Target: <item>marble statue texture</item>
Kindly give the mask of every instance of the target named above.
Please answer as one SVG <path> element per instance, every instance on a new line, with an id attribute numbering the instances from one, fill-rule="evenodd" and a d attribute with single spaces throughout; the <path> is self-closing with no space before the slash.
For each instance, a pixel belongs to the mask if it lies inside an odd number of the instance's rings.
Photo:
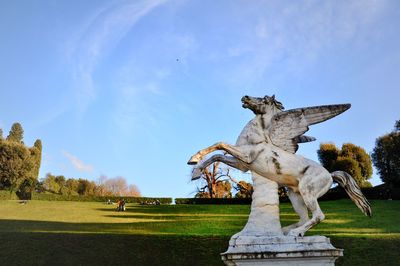
<path id="1" fill-rule="evenodd" d="M 315 138 L 302 135 L 309 130 L 309 126 L 325 121 L 338 115 L 350 108 L 350 104 L 327 105 L 294 109 L 285 111 L 282 103 L 276 100 L 275 96 L 255 97 L 244 96 L 242 99 L 243 107 L 251 110 L 256 115 L 244 128 L 239 136 L 235 145 L 220 142 L 198 152 L 189 159 L 188 164 L 193 164 L 192 180 L 198 179 L 201 175 L 204 168 L 217 161 L 222 162 L 232 167 L 245 171 L 251 171 L 254 189 L 252 200 L 251 210 L 248 221 L 243 230 L 232 237 L 231 242 L 239 241 L 246 242 L 246 236 L 285 237 L 285 241 L 294 242 L 290 239 L 301 237 L 311 228 L 322 221 L 325 217 L 319 206 L 317 199 L 327 192 L 334 181 L 344 188 L 351 199 L 365 215 L 371 216 L 371 210 L 370 205 L 355 181 L 348 173 L 341 171 L 330 173 L 318 163 L 296 154 L 298 144 L 315 140 Z M 282 228 L 279 217 L 279 200 L 277 191 L 279 186 L 285 186 L 294 209 L 300 218 L 298 222 Z M 215 151 L 224 151 L 225 154 L 215 154 L 208 158 L 205 156 Z M 310 218 L 307 211 L 312 213 Z"/>

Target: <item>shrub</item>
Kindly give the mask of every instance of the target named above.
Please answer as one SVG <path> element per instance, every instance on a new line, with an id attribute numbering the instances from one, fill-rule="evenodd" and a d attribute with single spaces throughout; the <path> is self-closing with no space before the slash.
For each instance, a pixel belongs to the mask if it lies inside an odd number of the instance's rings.
<path id="1" fill-rule="evenodd" d="M 175 200 L 175 204 L 250 204 L 251 202 L 251 198 L 176 198 Z"/>
<path id="2" fill-rule="evenodd" d="M 0 200 L 17 200 L 18 198 L 15 192 L 10 193 L 10 191 L 2 190 L 0 190 Z"/>
<path id="3" fill-rule="evenodd" d="M 163 198 L 141 197 L 119 197 L 111 196 L 113 197 L 101 196 L 89 196 L 69 195 L 65 195 L 46 193 L 32 193 L 32 200 L 58 201 L 80 201 L 105 202 L 109 200 L 115 202 L 122 198 L 128 203 L 152 203 L 157 201 L 161 204 L 172 204 L 172 198 Z"/>

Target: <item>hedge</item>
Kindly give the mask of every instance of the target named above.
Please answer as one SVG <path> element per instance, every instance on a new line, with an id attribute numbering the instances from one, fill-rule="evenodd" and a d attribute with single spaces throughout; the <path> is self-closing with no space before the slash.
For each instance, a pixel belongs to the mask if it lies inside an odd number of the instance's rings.
<path id="1" fill-rule="evenodd" d="M 393 188 L 389 187 L 384 184 L 382 184 L 377 186 L 369 188 L 363 188 L 361 189 L 363 193 L 366 198 L 372 200 L 372 199 L 387 200 L 387 199 L 400 200 L 400 188 Z M 338 186 L 337 187 L 330 189 L 326 194 L 322 196 L 319 200 L 323 201 L 326 200 L 335 200 L 349 198 L 349 197 L 343 188 L 342 188 Z"/>
<path id="2" fill-rule="evenodd" d="M 176 198 L 175 200 L 175 204 L 250 204 L 251 202 L 251 198 Z"/>
<path id="3" fill-rule="evenodd" d="M 370 188 L 362 188 L 362 191 L 366 198 L 370 200 L 376 199 L 383 200 L 391 199 L 394 200 L 400 200 L 400 188 L 394 188 L 386 186 L 383 184 Z M 251 198 L 187 198 L 176 198 L 175 201 L 176 204 L 251 204 Z M 342 187 L 338 186 L 331 189 L 324 195 L 317 200 L 322 201 L 327 201 L 343 199 L 348 199 L 349 197 Z M 284 196 L 279 198 L 280 202 L 289 202 L 288 196 Z"/>
<path id="4" fill-rule="evenodd" d="M 33 193 L 31 200 L 58 201 L 82 201 L 89 202 L 87 201 L 98 202 L 105 202 L 109 200 L 115 202 L 122 198 L 128 203 L 152 204 L 156 203 L 157 201 L 161 204 L 172 204 L 172 198 L 163 198 L 141 197 L 118 197 L 114 196 L 110 197 L 100 196 L 80 196 L 70 195 L 72 196 L 65 195 L 53 194 L 37 193 Z"/>
<path id="5" fill-rule="evenodd" d="M 15 192 L 14 194 L 14 192 L 10 194 L 10 192 L 6 190 L 0 190 L 0 200 L 18 200 L 18 198 L 16 194 Z"/>
<path id="6" fill-rule="evenodd" d="M 362 189 L 363 192 L 365 196 L 369 199 L 387 199 L 400 200 L 400 188 L 394 188 L 387 186 L 384 184 L 381 185 L 379 185 L 372 188 L 368 188 Z"/>
<path id="7" fill-rule="evenodd" d="M 128 203 L 153 204 L 159 203 L 162 204 L 172 204 L 172 198 L 135 197 L 112 197 L 88 196 L 72 196 L 55 194 L 39 193 L 33 193 L 31 199 L 34 200 L 59 201 L 84 201 L 105 202 L 109 200 L 115 203 L 118 199 L 123 198 Z M 251 204 L 251 198 L 175 198 L 175 204 Z M 363 188 L 362 191 L 367 199 L 387 199 L 400 200 L 400 188 L 394 188 L 388 187 L 383 184 L 372 188 Z M 320 201 L 329 200 L 333 200 L 349 198 L 346 192 L 340 187 L 336 187 L 331 189 L 319 199 Z M 0 200 L 18 200 L 18 196 L 14 193 L 10 194 L 10 192 L 5 190 L 0 190 Z M 280 202 L 285 202 L 289 201 L 287 197 L 280 197 Z"/>

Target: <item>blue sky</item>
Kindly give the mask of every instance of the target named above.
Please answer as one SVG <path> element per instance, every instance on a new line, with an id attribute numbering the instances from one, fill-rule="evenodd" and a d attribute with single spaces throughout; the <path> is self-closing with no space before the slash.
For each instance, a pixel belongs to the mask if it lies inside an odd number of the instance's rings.
<path id="1" fill-rule="evenodd" d="M 189 182 L 191 169 L 186 163 L 190 156 L 198 150 L 219 141 L 234 143 L 244 124 L 253 117 L 250 111 L 242 109 L 240 99 L 244 95 L 261 96 L 275 94 L 287 109 L 334 103 L 352 103 L 352 108 L 340 116 L 311 128 L 309 135 L 317 137 L 317 141 L 302 145 L 298 153 L 317 161 L 316 151 L 320 142 L 334 142 L 338 145 L 349 142 L 359 145 L 371 153 L 376 137 L 392 130 L 395 120 L 399 119 L 400 79 L 400 1 L 139 1 L 75 1 L 0 1 L 0 127 L 7 134 L 13 122 L 19 121 L 25 129 L 25 143 L 31 146 L 37 137 L 43 141 L 43 157 L 40 178 L 49 172 L 70 177 L 96 180 L 100 175 L 125 177 L 129 182 L 138 186 L 144 196 L 162 196 L 183 197 L 192 196 L 197 184 Z M 374 173 L 372 184 L 380 184 L 380 178 Z M 238 172 L 233 172 L 239 179 L 243 176 Z"/>

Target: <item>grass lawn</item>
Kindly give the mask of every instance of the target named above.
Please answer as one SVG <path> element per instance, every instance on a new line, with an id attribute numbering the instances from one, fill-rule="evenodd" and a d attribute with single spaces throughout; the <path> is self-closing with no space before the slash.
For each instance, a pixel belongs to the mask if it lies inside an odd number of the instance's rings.
<path id="1" fill-rule="evenodd" d="M 114 206 L 96 202 L 74 202 L 30 201 L 25 206 L 16 201 L 0 201 L 0 265 L 217 265 L 222 265 L 219 254 L 227 249 L 229 239 L 231 235 L 241 230 L 247 220 L 250 207 L 245 205 L 172 205 L 150 206 L 128 205 L 127 212 L 115 212 Z M 338 265 L 400 265 L 400 201 L 372 201 L 373 218 L 366 218 L 349 199 L 339 201 L 321 202 L 321 207 L 326 215 L 326 220 L 307 233 L 310 235 L 324 235 L 330 237 L 334 246 L 344 249 L 345 257 L 338 260 Z M 297 217 L 289 203 L 281 204 L 281 214 L 282 226 L 296 221 Z"/>

